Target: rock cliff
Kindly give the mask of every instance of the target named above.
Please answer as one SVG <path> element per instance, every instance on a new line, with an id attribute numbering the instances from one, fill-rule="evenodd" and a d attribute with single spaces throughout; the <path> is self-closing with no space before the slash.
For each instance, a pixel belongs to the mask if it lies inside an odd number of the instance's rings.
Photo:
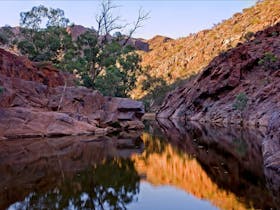
<path id="1" fill-rule="evenodd" d="M 158 112 L 157 117 L 168 118 L 182 118 L 192 120 L 204 121 L 227 124 L 227 123 L 240 124 L 260 125 L 267 126 L 273 113 L 280 110 L 279 98 L 280 80 L 280 22 L 274 26 L 262 31 L 255 33 L 255 38 L 228 51 L 221 54 L 214 59 L 210 63 L 195 80 L 169 94 L 166 98 L 164 103 Z M 234 105 L 239 103 L 244 99 L 243 107 L 237 107 Z"/>
<path id="2" fill-rule="evenodd" d="M 73 82 L 72 76 L 60 72 L 49 64 L 41 66 L 41 63 L 32 63 L 26 58 L 14 55 L 4 50 L 0 50 L 0 85 L 1 89 L 0 98 L 0 138 L 14 138 L 23 137 L 46 136 L 81 135 L 82 134 L 104 134 L 118 130 L 126 130 L 143 128 L 143 124 L 140 120 L 145 111 L 142 103 L 128 99 L 120 98 L 104 97 L 98 92 L 82 87 L 71 86 Z"/>

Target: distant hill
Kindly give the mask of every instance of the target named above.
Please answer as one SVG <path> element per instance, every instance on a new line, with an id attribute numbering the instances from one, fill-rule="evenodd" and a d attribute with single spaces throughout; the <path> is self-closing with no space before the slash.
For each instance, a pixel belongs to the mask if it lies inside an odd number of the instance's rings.
<path id="1" fill-rule="evenodd" d="M 201 31 L 195 34 L 191 34 L 187 37 L 174 40 L 168 38 L 157 36 L 150 40 L 148 40 L 150 51 L 148 52 L 139 52 L 142 56 L 142 66 L 147 68 L 146 72 L 149 76 L 163 79 L 167 84 L 171 84 L 180 79 L 186 79 L 191 75 L 196 74 L 202 70 L 214 57 L 227 50 L 235 47 L 238 43 L 242 43 L 251 38 L 255 32 L 266 28 L 275 24 L 280 21 L 280 0 L 265 0 L 258 3 L 254 6 L 248 9 L 244 9 L 242 13 L 237 13 L 229 19 L 217 24 L 211 29 Z M 153 90 L 142 91 L 143 83 L 147 78 L 143 76 L 139 78 L 139 83 L 137 87 L 133 92 L 132 96 L 135 98 L 141 98 L 145 95 L 150 93 Z"/>

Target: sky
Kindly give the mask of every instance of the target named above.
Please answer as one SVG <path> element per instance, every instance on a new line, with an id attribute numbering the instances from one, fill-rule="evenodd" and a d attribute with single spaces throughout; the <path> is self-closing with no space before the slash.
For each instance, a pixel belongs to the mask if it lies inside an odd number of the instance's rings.
<path id="1" fill-rule="evenodd" d="M 161 35 L 175 38 L 184 37 L 191 33 L 197 32 L 201 30 L 210 28 L 215 24 L 229 18 L 237 12 L 242 12 L 243 9 L 253 6 L 257 0 L 141 0 L 117 0 L 113 3 L 119 6 L 113 13 L 122 17 L 123 23 L 132 23 L 137 17 L 139 8 L 142 7 L 143 10 L 150 12 L 149 19 L 144 22 L 144 26 L 137 31 L 134 35 L 134 37 L 149 39 L 156 35 Z M 45 1 L 31 0 L 1 0 L 0 15 L 0 26 L 8 25 L 15 26 L 19 25 L 20 16 L 18 15 L 23 11 L 29 11 L 33 6 L 44 5 L 48 7 L 63 9 L 67 18 L 72 22 L 79 25 L 83 25 L 87 27 L 96 27 L 95 17 L 99 10 L 100 1 L 96 0 L 49 0 Z M 128 27 L 124 32 L 130 28 Z"/>

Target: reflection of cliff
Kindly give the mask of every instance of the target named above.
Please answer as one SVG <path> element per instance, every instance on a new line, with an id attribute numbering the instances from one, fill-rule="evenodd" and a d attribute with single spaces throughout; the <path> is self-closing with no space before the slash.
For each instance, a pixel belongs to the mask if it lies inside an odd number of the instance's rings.
<path id="1" fill-rule="evenodd" d="M 107 174 L 112 174 L 113 170 L 116 174 L 119 170 L 119 177 L 130 177 L 129 172 L 130 170 L 133 179 L 129 181 L 135 181 L 134 177 L 137 175 L 133 167 L 131 168 L 129 163 L 123 162 L 116 159 L 111 165 L 105 161 L 108 157 L 127 156 L 134 152 L 141 152 L 141 141 L 137 133 L 132 135 L 125 134 L 119 137 L 96 137 L 92 136 L 84 137 L 65 137 L 57 139 L 33 139 L 2 141 L 0 143 L 0 209 L 4 209 L 8 206 L 17 201 L 21 201 L 30 197 L 38 196 L 35 198 L 47 196 L 55 187 L 60 186 L 61 191 L 67 192 L 65 188 L 67 180 L 72 180 L 76 179 L 76 185 L 70 181 L 72 184 L 67 195 L 74 194 L 80 190 L 85 190 L 85 186 L 98 183 L 102 185 L 100 182 L 102 175 L 98 177 L 97 171 L 112 170 Z M 81 175 L 92 177 L 92 182 L 83 183 L 89 179 L 78 180 Z M 112 181 L 111 183 L 119 184 L 118 187 L 122 186 L 126 180 L 123 179 Z M 92 176 L 93 172 L 97 174 L 96 176 Z M 108 179 L 107 186 L 110 186 Z M 64 198 L 65 193 L 60 197 Z M 100 162 L 101 166 L 97 166 Z"/>
<path id="2" fill-rule="evenodd" d="M 165 122 L 160 126 L 164 132 L 161 134 L 168 142 L 154 136 L 147 134 L 143 134 L 142 138 L 145 143 L 146 151 L 140 156 L 133 156 L 138 172 L 146 176 L 148 181 L 154 184 L 169 185 L 173 185 L 203 199 L 207 199 L 220 208 L 225 209 L 238 209 L 257 208 L 266 209 L 271 206 L 274 207 L 272 199 L 268 191 L 265 186 L 265 181 L 262 169 L 262 160 L 258 143 L 260 139 L 258 134 L 232 129 L 198 127 L 191 124 L 182 126 L 169 122 Z"/>

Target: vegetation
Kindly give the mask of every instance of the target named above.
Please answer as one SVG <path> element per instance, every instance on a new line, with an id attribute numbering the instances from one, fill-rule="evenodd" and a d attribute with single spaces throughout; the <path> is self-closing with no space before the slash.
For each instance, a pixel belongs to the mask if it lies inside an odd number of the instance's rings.
<path id="1" fill-rule="evenodd" d="M 254 32 L 248 31 L 250 32 L 247 32 L 244 36 L 245 40 L 248 41 L 252 38 L 254 37 Z"/>
<path id="2" fill-rule="evenodd" d="M 0 43 L 2 44 L 6 44 L 10 41 L 9 40 L 5 33 L 1 33 L 0 31 Z"/>
<path id="3" fill-rule="evenodd" d="M 78 81 L 78 84 L 100 90 L 103 94 L 111 96 L 127 97 L 132 89 L 135 88 L 137 76 L 141 73 L 140 61 L 140 57 L 132 46 L 128 45 L 128 41 L 139 27 L 142 27 L 142 23 L 148 18 L 148 13 L 143 12 L 143 10 L 139 10 L 138 17 L 127 36 L 123 35 L 116 30 L 124 29 L 125 25 L 119 24 L 120 18 L 113 15 L 113 11 L 116 7 L 111 0 L 102 0 L 100 12 L 96 17 L 98 27 L 95 31 L 89 29 L 75 40 L 71 35 L 71 29 L 74 25 L 69 26 L 69 19 L 64 16 L 64 10 L 58 9 L 48 8 L 42 5 L 33 8 L 29 11 L 20 13 L 21 18 L 20 22 L 23 38 L 14 42 L 22 54 L 26 55 L 33 61 L 41 62 L 50 61 L 59 68 L 75 74 Z M 117 36 L 110 36 L 114 31 Z"/>
<path id="4" fill-rule="evenodd" d="M 147 94 L 142 98 L 140 99 L 144 102 L 145 106 L 146 111 L 152 111 L 150 112 L 156 111 L 155 109 L 162 104 L 165 98 L 167 93 L 181 86 L 186 83 L 191 81 L 195 76 L 195 75 L 190 76 L 188 79 L 177 80 L 177 81 L 169 85 L 166 82 L 166 81 L 161 78 L 152 77 L 152 79 L 148 74 L 147 76 L 146 74 L 147 78 L 142 84 L 142 89 L 143 91 L 147 91 Z"/>
<path id="5" fill-rule="evenodd" d="M 278 59 L 276 55 L 275 56 L 272 52 L 269 52 L 265 53 L 263 57 L 262 56 L 262 60 L 261 58 L 258 63 L 259 65 L 263 65 L 265 68 L 273 70 L 278 70 L 280 67 L 279 59 Z"/>
<path id="6" fill-rule="evenodd" d="M 0 95 L 3 93 L 4 89 L 1 85 L 0 88 Z"/>
<path id="7" fill-rule="evenodd" d="M 233 104 L 233 108 L 236 110 L 240 111 L 241 117 L 241 125 L 243 124 L 244 114 L 244 112 L 247 106 L 248 98 L 246 94 L 244 93 L 239 93 L 236 97 L 234 102 Z"/>
<path id="8" fill-rule="evenodd" d="M 245 93 L 241 93 L 237 95 L 235 99 L 235 101 L 233 105 L 233 108 L 242 112 L 243 112 L 247 105 L 248 99 L 247 95 Z"/>
<path id="9" fill-rule="evenodd" d="M 242 14 L 238 13 L 228 20 L 224 20 L 211 29 L 201 31 L 195 34 L 191 34 L 187 37 L 166 42 L 160 40 L 152 39 L 148 41 L 152 49 L 148 52 L 139 52 L 142 56 L 142 61 L 141 63 L 143 67 L 150 66 L 148 73 L 151 77 L 161 78 L 169 85 L 180 79 L 186 79 L 193 73 L 198 73 L 214 59 L 217 56 L 223 51 L 227 51 L 230 49 L 235 47 L 239 43 L 252 39 L 253 34 L 270 26 L 274 22 L 275 18 L 280 18 L 279 7 L 280 9 L 280 1 L 270 0 L 266 0 L 258 3 L 254 6 L 244 10 Z M 141 90 L 143 89 L 138 85 L 134 91 L 135 97 L 140 99 L 151 92 Z M 260 40 L 254 40 L 257 45 Z M 274 37 L 277 33 L 273 33 Z"/>

